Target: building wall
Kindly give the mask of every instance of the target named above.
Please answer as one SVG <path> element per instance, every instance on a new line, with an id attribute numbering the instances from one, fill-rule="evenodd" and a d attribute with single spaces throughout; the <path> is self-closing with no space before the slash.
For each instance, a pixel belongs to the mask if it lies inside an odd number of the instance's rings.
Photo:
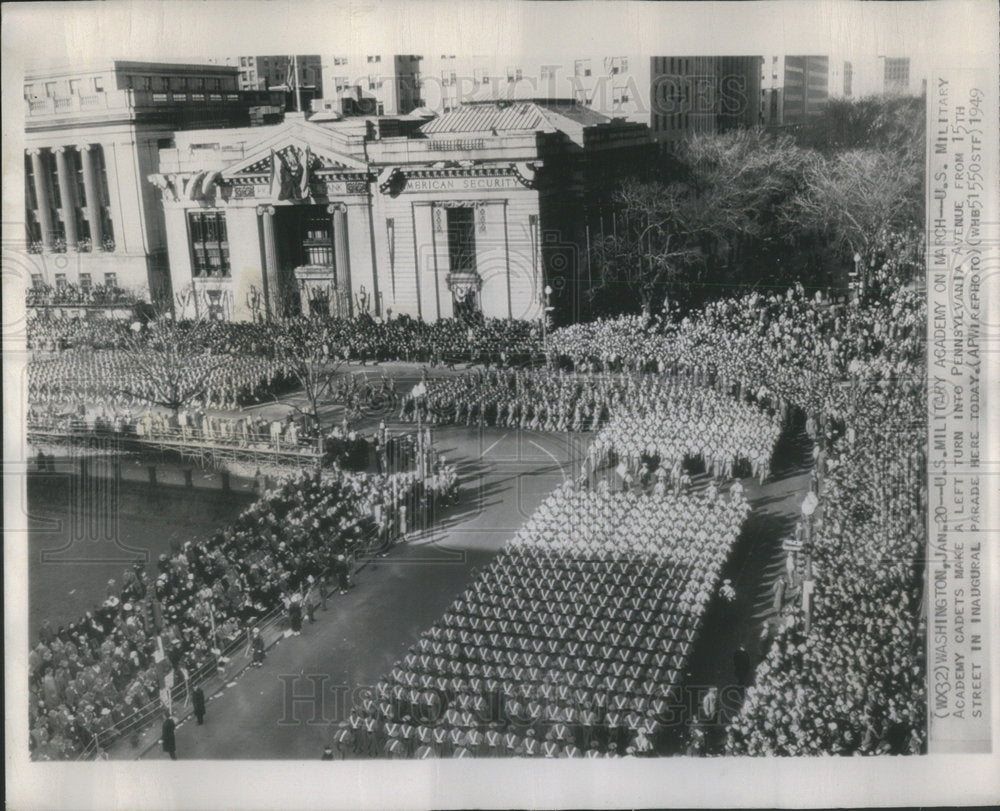
<path id="1" fill-rule="evenodd" d="M 374 212 L 377 234 L 384 242 L 384 250 L 379 249 L 379 280 L 385 304 L 395 313 L 431 320 L 452 317 L 453 294 L 446 284 L 450 268 L 446 224 L 447 210 L 441 203 L 481 203 L 483 215 L 476 214 L 475 238 L 477 271 L 482 279 L 478 302 L 485 317 L 537 317 L 537 270 L 533 266 L 532 231 L 528 218 L 539 214 L 537 191 L 511 184 L 500 191 L 441 194 L 405 191 L 395 196 L 386 194 L 376 197 Z M 389 262 L 386 218 L 392 218 L 395 242 L 394 262 Z M 440 213 L 440 225 L 435 220 L 437 209 Z"/>
<path id="2" fill-rule="evenodd" d="M 57 272 L 66 273 L 66 282 L 78 285 L 80 273 L 89 273 L 94 284 L 103 283 L 105 273 L 115 273 L 117 285 L 145 297 L 150 293 L 149 258 L 162 253 L 165 245 L 162 213 L 155 201 L 156 195 L 147 191 L 143 173 L 156 149 L 156 138 L 146 139 L 136 136 L 129 125 L 116 125 L 98 129 L 64 127 L 55 132 L 49 131 L 26 134 L 27 150 L 39 149 L 50 152 L 61 147 L 76 152 L 82 144 L 99 146 L 103 154 L 107 185 L 107 209 L 113 232 L 113 247 L 106 251 L 93 244 L 90 251 L 76 251 L 69 249 L 52 257 L 43 267 L 60 268 Z M 52 213 L 56 221 L 64 221 L 70 215 L 64 207 Z M 42 279 L 49 284 L 54 284 L 54 274 L 52 279 Z"/>
<path id="3" fill-rule="evenodd" d="M 106 60 L 99 63 L 53 68 L 29 73 L 25 78 L 26 146 L 28 151 L 68 148 L 77 162 L 79 147 L 86 144 L 100 147 L 106 175 L 107 195 L 102 201 L 110 226 L 108 245 L 91 245 L 91 250 L 43 246 L 42 251 L 58 251 L 41 263 L 43 277 L 62 273 L 68 283 L 79 283 L 81 273 L 89 274 L 92 284 L 103 283 L 106 273 L 114 273 L 116 284 L 168 307 L 173 297 L 168 258 L 167 233 L 160 193 L 146 178 L 158 170 L 159 150 L 173 142 L 175 132 L 198 124 L 217 127 L 248 120 L 251 98 L 236 92 L 236 68 L 214 65 L 194 65 Z M 96 234 L 88 212 L 78 197 L 82 217 Z M 65 222 L 68 212 L 53 211 L 54 222 Z M 36 209 L 25 214 L 27 222 L 41 221 Z"/>
<path id="4" fill-rule="evenodd" d="M 634 164 L 634 150 L 650 146 L 647 128 L 586 117 L 587 127 L 565 117 L 558 132 L 537 132 L 534 127 L 541 110 L 516 112 L 488 107 L 457 115 L 422 138 L 395 136 L 364 141 L 365 123 L 351 119 L 327 126 L 292 117 L 276 128 L 178 133 L 176 146 L 161 151 L 158 183 L 168 182 L 166 209 L 193 210 L 209 205 L 226 212 L 231 272 L 229 279 L 195 284 L 225 285 L 232 291 L 232 317 L 247 318 L 254 313 L 243 303 L 249 289 L 267 278 L 262 250 L 264 220 L 255 217 L 259 206 L 273 207 L 279 269 L 291 273 L 293 262 L 288 249 L 298 238 L 290 214 L 297 205 L 321 206 L 333 217 L 334 245 L 342 245 L 349 258 L 349 277 L 337 272 L 355 305 L 363 298 L 371 301 L 371 315 L 403 314 L 429 321 L 454 316 L 452 284 L 478 283 L 478 307 L 485 317 L 538 318 L 542 313 L 545 278 L 553 280 L 553 304 L 562 311 L 578 305 L 574 279 L 579 275 L 581 230 L 586 201 L 608 184 L 612 168 Z M 276 200 L 269 179 L 273 152 L 302 155 L 308 147 L 316 161 L 307 199 L 297 202 Z M 468 209 L 475 248 L 475 277 L 451 273 L 447 216 L 456 208 Z M 183 281 L 190 281 L 190 246 L 185 219 L 170 217 L 170 260 L 183 270 Z M 178 194 L 186 179 L 219 170 L 219 180 L 192 194 Z M 489 121 L 518 121 L 522 114 L 525 128 L 497 135 Z M 322 280 L 324 271 L 303 268 L 298 274 Z M 342 221 L 347 243 L 336 241 Z M 346 206 L 345 220 L 331 209 Z"/>
<path id="5" fill-rule="evenodd" d="M 30 71 L 25 77 L 24 96 L 28 101 L 49 98 L 89 97 L 102 93 L 133 89 L 159 92 L 206 91 L 234 91 L 238 89 L 237 70 L 230 66 L 142 62 L 119 60 L 103 60 L 98 62 L 60 66 Z"/>
<path id="6" fill-rule="evenodd" d="M 830 95 L 830 58 L 826 56 L 802 55 L 778 56 L 768 55 L 763 59 L 761 88 L 761 115 L 766 126 L 777 128 L 802 125 L 807 121 L 822 114 Z"/>
<path id="7" fill-rule="evenodd" d="M 345 50 L 323 55 L 321 59 L 321 68 L 323 95 L 324 99 L 335 99 L 355 87 L 360 87 L 362 94 L 375 98 L 385 115 L 406 114 L 415 107 L 419 94 L 409 88 L 420 88 L 421 57 L 417 55 L 394 55 L 390 53 L 358 53 Z M 401 91 L 400 86 L 401 81 L 407 84 Z"/>

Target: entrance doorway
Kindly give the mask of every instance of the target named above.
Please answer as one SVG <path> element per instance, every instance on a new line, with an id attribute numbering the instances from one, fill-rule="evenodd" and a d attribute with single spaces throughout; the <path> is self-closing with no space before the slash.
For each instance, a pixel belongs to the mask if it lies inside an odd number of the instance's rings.
<path id="1" fill-rule="evenodd" d="M 276 213 L 276 239 L 278 243 L 279 278 L 281 310 L 286 316 L 304 313 L 316 316 L 347 315 L 344 285 L 341 278 L 342 270 L 336 267 L 336 248 L 333 220 L 325 205 L 292 205 L 279 208 Z"/>

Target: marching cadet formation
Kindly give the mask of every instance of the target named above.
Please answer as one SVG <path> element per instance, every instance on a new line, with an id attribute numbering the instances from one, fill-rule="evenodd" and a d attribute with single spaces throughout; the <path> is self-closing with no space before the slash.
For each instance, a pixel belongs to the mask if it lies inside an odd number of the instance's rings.
<path id="1" fill-rule="evenodd" d="M 357 705 L 335 736 L 342 756 L 409 758 L 495 756 L 555 758 L 653 754 L 678 704 L 680 683 L 706 607 L 717 588 L 720 571 L 750 509 L 740 490 L 732 489 L 729 499 L 710 493 L 664 497 L 627 492 L 619 495 L 595 491 L 580 483 L 566 483 L 547 499 L 511 542 L 449 610 Z"/>

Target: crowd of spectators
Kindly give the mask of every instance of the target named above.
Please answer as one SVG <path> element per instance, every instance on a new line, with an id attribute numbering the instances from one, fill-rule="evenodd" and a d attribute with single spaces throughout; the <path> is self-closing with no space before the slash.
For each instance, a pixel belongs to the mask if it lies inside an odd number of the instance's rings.
<path id="1" fill-rule="evenodd" d="M 783 416 L 793 409 L 803 412 L 816 445 L 814 480 L 819 506 L 811 525 L 812 597 L 807 607 L 799 600 L 786 605 L 779 619 L 767 627 L 765 654 L 743 708 L 729 726 L 727 751 L 732 754 L 899 754 L 923 751 L 927 707 L 924 640 L 918 624 L 922 577 L 918 561 L 924 540 L 926 432 L 925 300 L 922 293 L 898 282 L 914 268 L 900 268 L 913 258 L 895 258 L 891 243 L 868 273 L 865 295 L 848 303 L 835 303 L 796 287 L 781 295 L 754 294 L 715 302 L 681 320 L 628 318 L 553 333 L 548 346 L 577 368 L 634 368 L 685 375 L 770 406 Z M 653 340 L 636 340 L 643 329 Z"/>
<path id="2" fill-rule="evenodd" d="M 100 305 L 130 306 L 138 301 L 137 296 L 132 292 L 114 285 L 106 285 L 102 284 L 87 286 L 72 284 L 65 284 L 54 286 L 39 284 L 28 288 L 26 295 L 26 306 L 30 308 L 46 306 L 46 307 Z"/>
<path id="3" fill-rule="evenodd" d="M 173 553 L 161 555 L 152 571 L 139 564 L 126 571 L 120 584 L 110 580 L 105 601 L 76 622 L 54 628 L 45 622 L 29 655 L 29 705 L 30 745 L 34 759 L 68 759 L 96 746 L 105 748 L 128 726 L 135 713 L 153 702 L 170 702 L 164 686 L 179 684 L 220 657 L 231 644 L 253 636 L 252 630 L 263 617 L 292 603 L 308 604 L 311 590 L 328 590 L 326 578 L 353 554 L 374 543 L 390 543 L 418 520 L 422 509 L 435 499 L 452 496 L 456 486 L 455 468 L 442 465 L 426 480 L 415 473 L 378 474 L 354 473 L 338 470 L 293 474 L 273 490 L 268 490 L 230 526 L 203 542 L 188 542 Z"/>
<path id="4" fill-rule="evenodd" d="M 532 322 L 502 319 L 484 319 L 474 322 L 446 319 L 434 322 L 419 321 L 406 316 L 377 321 L 365 315 L 355 319 L 335 318 L 313 318 L 301 316 L 270 322 L 179 322 L 199 325 L 206 347 L 218 353 L 241 356 L 273 357 L 278 347 L 288 343 L 317 343 L 328 358 L 365 362 L 403 361 L 437 365 L 464 362 L 504 364 L 523 363 L 539 355 L 541 348 L 538 325 Z M 131 347 L 133 339 L 130 322 L 111 319 L 32 317 L 28 319 L 27 348 L 55 350 L 78 346 L 110 349 Z"/>

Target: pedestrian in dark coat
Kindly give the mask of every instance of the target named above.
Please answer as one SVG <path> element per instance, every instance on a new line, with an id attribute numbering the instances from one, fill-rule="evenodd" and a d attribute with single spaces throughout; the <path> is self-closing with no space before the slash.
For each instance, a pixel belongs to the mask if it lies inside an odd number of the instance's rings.
<path id="1" fill-rule="evenodd" d="M 177 760 L 176 753 L 175 728 L 176 725 L 174 719 L 168 714 L 163 723 L 161 731 L 161 742 L 163 751 L 168 754 L 171 760 Z"/>
<path id="2" fill-rule="evenodd" d="M 743 644 L 740 644 L 733 656 L 734 671 L 738 685 L 744 687 L 748 686 L 750 682 L 751 672 L 751 665 L 750 656 Z"/>
<path id="3" fill-rule="evenodd" d="M 293 634 L 297 636 L 301 634 L 302 620 L 302 608 L 300 595 L 296 593 L 292 596 L 288 611 L 291 630 Z"/>
<path id="4" fill-rule="evenodd" d="M 203 725 L 206 709 L 206 705 L 204 693 L 200 686 L 194 688 L 192 695 L 193 709 L 198 725 Z"/>
<path id="5" fill-rule="evenodd" d="M 265 647 L 263 638 L 258 628 L 254 628 L 252 634 L 251 640 L 252 658 L 252 666 L 257 667 L 261 667 L 266 656 L 265 651 Z"/>

